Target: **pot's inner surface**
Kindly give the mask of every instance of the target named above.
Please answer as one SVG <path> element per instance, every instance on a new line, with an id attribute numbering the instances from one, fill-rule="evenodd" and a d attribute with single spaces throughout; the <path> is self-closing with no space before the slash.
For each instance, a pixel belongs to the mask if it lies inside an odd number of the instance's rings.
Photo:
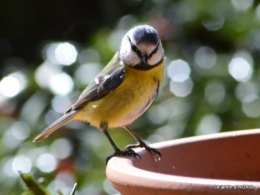
<path id="1" fill-rule="evenodd" d="M 196 177 L 203 178 L 222 179 L 241 180 L 260 181 L 260 134 L 250 134 L 248 135 L 242 135 L 227 137 L 222 137 L 191 141 L 185 142 L 175 143 L 159 148 L 162 154 L 162 158 L 160 162 L 155 162 L 150 154 L 146 152 L 142 155 L 142 160 L 134 159 L 134 166 L 145 170 L 172 175 Z"/>

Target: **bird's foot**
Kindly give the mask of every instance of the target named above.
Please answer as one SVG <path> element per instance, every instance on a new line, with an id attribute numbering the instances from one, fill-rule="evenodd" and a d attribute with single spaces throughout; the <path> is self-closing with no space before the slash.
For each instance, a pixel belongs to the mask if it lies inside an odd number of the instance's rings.
<path id="1" fill-rule="evenodd" d="M 156 162 L 160 161 L 162 156 L 160 151 L 156 148 L 151 147 L 144 142 L 140 142 L 142 143 L 134 144 L 133 144 L 126 146 L 125 150 L 129 150 L 129 149 L 131 150 L 133 148 L 137 148 L 139 147 L 144 148 L 153 155 Z M 139 157 L 141 158 L 140 155 Z"/>
<path id="2" fill-rule="evenodd" d="M 122 151 L 118 149 L 119 150 L 117 150 L 111 155 L 106 158 L 106 165 L 110 159 L 115 156 L 128 156 L 139 157 L 141 160 L 141 156 L 135 152 L 135 151 L 130 148 L 127 148 Z"/>

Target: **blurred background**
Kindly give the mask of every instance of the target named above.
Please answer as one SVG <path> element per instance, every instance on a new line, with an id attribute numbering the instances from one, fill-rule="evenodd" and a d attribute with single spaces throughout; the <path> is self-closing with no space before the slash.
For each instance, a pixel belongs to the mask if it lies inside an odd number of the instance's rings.
<path id="1" fill-rule="evenodd" d="M 106 178 L 105 172 L 106 166 L 104 159 L 114 151 L 102 133 L 83 122 L 72 122 L 62 128 L 47 139 L 39 143 L 32 143 L 32 139 L 49 124 L 62 115 L 78 97 L 80 93 L 102 68 L 107 64 L 119 47 L 122 36 L 132 27 L 139 24 L 148 24 L 156 28 L 162 40 L 167 58 L 164 83 L 157 99 L 148 111 L 131 125 L 132 129 L 149 143 L 152 143 L 185 137 L 227 131 L 256 128 L 260 127 L 260 99 L 259 94 L 260 64 L 260 2 L 255 0 L 221 0 L 217 1 L 185 0 L 111 0 L 79 1 L 67 0 L 43 1 L 23 0 L 1 0 L 0 5 L 0 169 L 0 184 L 1 194 L 22 194 L 23 185 L 17 171 L 30 172 L 55 195 L 59 189 L 64 194 L 69 194 L 75 182 L 79 182 L 77 195 L 90 194 L 98 195 L 115 194 Z M 111 135 L 120 148 L 124 148 L 128 143 L 136 143 L 127 132 L 119 128 L 110 130 Z"/>

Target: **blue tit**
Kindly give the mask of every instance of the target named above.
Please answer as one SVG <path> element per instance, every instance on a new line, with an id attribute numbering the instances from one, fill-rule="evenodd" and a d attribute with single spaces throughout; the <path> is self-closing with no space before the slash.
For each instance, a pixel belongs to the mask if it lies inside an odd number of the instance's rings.
<path id="1" fill-rule="evenodd" d="M 79 98 L 64 115 L 41 132 L 33 141 L 35 142 L 40 141 L 48 136 L 62 126 L 72 120 L 79 120 L 88 122 L 91 125 L 100 129 L 106 136 L 115 152 L 107 158 L 107 162 L 112 156 L 140 156 L 131 149 L 138 147 L 142 147 L 156 156 L 161 157 L 159 150 L 148 145 L 133 131 L 127 126 L 130 124 L 144 113 L 149 107 L 158 94 L 161 85 L 162 85 L 164 74 L 164 51 L 159 37 L 157 32 L 153 27 L 146 25 L 140 25 L 129 30 L 124 36 L 121 42 L 121 46 L 112 59 L 85 89 L 79 97 Z M 138 142 L 138 144 L 129 145 L 122 151 L 118 148 L 108 133 L 108 128 L 114 128 L 116 127 L 124 127 Z"/>

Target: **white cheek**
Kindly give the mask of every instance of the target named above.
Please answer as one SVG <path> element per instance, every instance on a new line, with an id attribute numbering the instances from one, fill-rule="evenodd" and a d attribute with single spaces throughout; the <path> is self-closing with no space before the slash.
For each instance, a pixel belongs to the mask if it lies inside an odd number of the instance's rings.
<path id="1" fill-rule="evenodd" d="M 121 47 L 120 50 L 120 56 L 121 60 L 128 65 L 134 66 L 135 65 L 139 63 L 140 61 L 140 60 L 137 54 L 134 52 L 132 50 L 130 42 L 124 38 L 122 41 Z"/>
<path id="2" fill-rule="evenodd" d="M 124 47 L 120 49 L 120 55 L 121 59 L 125 59 L 128 55 L 129 56 L 131 51 L 128 50 L 128 49 Z"/>
<path id="3" fill-rule="evenodd" d="M 162 55 L 158 53 L 154 53 L 156 54 L 152 55 L 152 57 L 148 59 L 148 64 L 150 65 L 154 65 L 158 63 L 162 58 Z"/>
<path id="4" fill-rule="evenodd" d="M 136 53 L 132 51 L 133 52 L 129 52 L 129 54 L 123 59 L 126 64 L 132 66 L 134 66 L 140 62 L 140 59 Z"/>

